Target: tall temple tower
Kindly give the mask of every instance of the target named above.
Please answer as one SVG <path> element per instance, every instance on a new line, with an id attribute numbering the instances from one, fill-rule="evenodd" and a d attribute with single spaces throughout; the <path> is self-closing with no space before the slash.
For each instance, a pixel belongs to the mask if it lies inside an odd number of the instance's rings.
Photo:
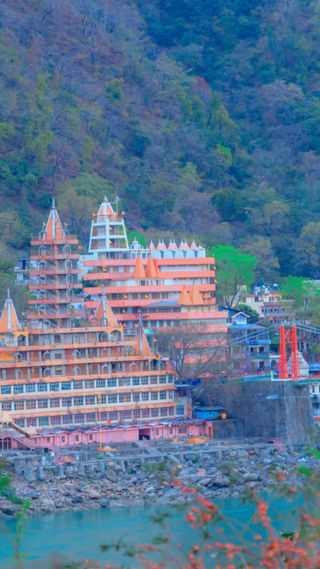
<path id="1" fill-rule="evenodd" d="M 128 251 L 129 248 L 126 229 L 124 222 L 123 216 L 116 213 L 105 195 L 104 200 L 100 206 L 98 212 L 94 215 L 91 227 L 89 246 L 89 253 L 95 253 L 98 257 L 102 255 L 106 258 L 114 257 L 115 258 L 125 251 Z"/>
<path id="2" fill-rule="evenodd" d="M 79 243 L 76 237 L 70 236 L 62 224 L 53 199 L 52 205 L 47 222 L 40 233 L 39 238 L 31 241 L 32 252 L 30 260 L 29 281 L 29 287 L 30 297 L 28 302 L 29 308 L 27 317 L 29 327 L 33 329 L 44 328 L 73 327 L 77 325 L 78 320 L 84 318 L 84 307 L 82 297 L 82 290 L 81 271 L 79 267 Z"/>

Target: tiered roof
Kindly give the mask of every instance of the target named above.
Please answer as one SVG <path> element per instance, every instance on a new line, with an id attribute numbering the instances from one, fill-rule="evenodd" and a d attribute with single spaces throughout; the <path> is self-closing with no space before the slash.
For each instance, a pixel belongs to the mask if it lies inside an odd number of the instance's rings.
<path id="1" fill-rule="evenodd" d="M 66 236 L 58 213 L 55 204 L 54 198 L 52 198 L 52 206 L 49 215 L 42 237 L 42 239 L 47 240 L 63 240 Z"/>
<path id="2" fill-rule="evenodd" d="M 10 296 L 10 292 L 8 288 L 7 296 L 1 316 L 0 321 L 0 332 L 14 332 L 20 330 L 21 326 L 14 306 L 13 302 Z"/>
<path id="3" fill-rule="evenodd" d="M 97 213 L 97 217 L 101 216 L 105 217 L 109 217 L 116 214 L 112 206 L 107 197 L 108 196 L 105 196 L 103 201 L 101 204 Z"/>

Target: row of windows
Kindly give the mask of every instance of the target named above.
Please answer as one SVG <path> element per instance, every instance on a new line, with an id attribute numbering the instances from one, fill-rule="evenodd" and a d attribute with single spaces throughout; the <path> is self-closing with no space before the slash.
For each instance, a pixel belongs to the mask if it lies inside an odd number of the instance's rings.
<path id="1" fill-rule="evenodd" d="M 69 425 L 94 424 L 99 421 L 99 417 L 97 413 L 78 413 L 73 415 L 69 414 L 60 416 L 38 417 L 19 418 L 15 419 L 15 423 L 22 427 L 43 427 L 48 426 L 55 427 L 63 425 Z M 155 409 L 138 409 L 122 411 L 101 412 L 100 417 L 100 422 L 109 422 L 107 421 L 117 422 L 137 420 L 141 419 L 173 417 L 175 413 L 174 407 L 163 407 Z"/>
<path id="2" fill-rule="evenodd" d="M 99 388 L 110 388 L 133 387 L 143 385 L 173 384 L 174 379 L 172 375 L 167 376 L 151 376 L 128 378 L 119 378 L 90 380 L 80 381 L 58 382 L 47 383 L 43 382 L 37 383 L 22 384 L 13 386 L 9 385 L 4 385 L 0 387 L 1 395 L 16 394 L 42 392 L 46 392 L 50 391 L 54 392 L 63 391 L 88 389 Z"/>
<path id="3" fill-rule="evenodd" d="M 105 332 L 94 333 L 92 332 L 90 333 L 84 332 L 80 334 L 79 333 L 65 334 L 46 334 L 39 336 L 29 335 L 29 343 L 33 345 L 55 345 L 63 343 L 71 346 L 73 345 L 83 343 L 102 342 L 114 342 L 121 339 L 121 335 L 119 331 L 115 331 L 108 334 Z"/>
<path id="4" fill-rule="evenodd" d="M 22 379 L 33 373 L 40 377 L 53 377 L 66 375 L 86 375 L 89 373 L 88 368 L 76 366 L 70 369 L 68 365 L 70 362 L 66 361 L 66 366 L 62 366 L 63 365 L 32 369 L 27 371 L 20 368 L 9 370 L 9 375 L 5 369 L 0 370 L 0 379 L 14 379 Z M 141 371 L 148 371 L 165 370 L 166 366 L 165 362 L 142 362 L 140 364 L 125 362 L 105 363 L 101 365 L 98 363 L 94 364 L 93 356 L 89 355 L 87 359 L 92 359 L 88 366 L 92 373 L 99 373 L 108 375 L 128 372 L 133 373 L 138 373 Z M 116 353 L 114 357 L 120 357 Z M 104 359 L 102 354 L 99 358 Z M 65 371 L 66 367 L 70 371 Z"/>
<path id="5" fill-rule="evenodd" d="M 73 407 L 93 405 L 108 404 L 129 403 L 134 402 L 134 403 L 160 400 L 173 399 L 173 391 L 161 391 L 159 392 L 125 393 L 106 395 L 95 395 L 83 397 L 73 397 L 49 399 L 20 400 L 14 401 L 2 401 L 2 411 L 41 409 L 67 407 Z"/>
<path id="6" fill-rule="evenodd" d="M 147 328 L 162 327 L 184 327 L 192 325 L 192 326 L 199 327 L 225 325 L 227 319 L 209 319 L 205 318 L 201 320 L 155 320 L 145 321 L 143 325 Z"/>

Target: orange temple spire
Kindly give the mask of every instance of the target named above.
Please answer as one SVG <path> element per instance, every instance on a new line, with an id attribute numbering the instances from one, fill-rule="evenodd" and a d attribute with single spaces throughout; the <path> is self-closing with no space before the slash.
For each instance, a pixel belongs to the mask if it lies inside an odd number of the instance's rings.
<path id="1" fill-rule="evenodd" d="M 149 278 L 156 278 L 158 275 L 157 267 L 156 266 L 153 259 L 152 259 L 151 255 L 149 255 L 147 260 L 146 271 L 146 277 Z"/>
<path id="2" fill-rule="evenodd" d="M 144 280 L 146 277 L 145 271 L 141 255 L 139 254 L 138 253 L 136 260 L 134 271 L 134 279 L 139 280 Z"/>
<path id="3" fill-rule="evenodd" d="M 99 216 L 105 217 L 115 215 L 115 212 L 111 204 L 108 200 L 107 196 L 105 196 L 103 201 L 101 204 L 97 214 L 97 217 L 101 217 Z"/>
<path id="4" fill-rule="evenodd" d="M 190 295 L 192 302 L 192 304 L 197 306 L 205 304 L 201 295 L 199 289 L 196 285 L 192 285 L 191 292 L 190 290 Z"/>
<path id="5" fill-rule="evenodd" d="M 0 321 L 0 332 L 16 331 L 22 329 L 19 321 L 17 315 L 13 302 L 10 296 L 10 292 L 8 288 L 7 296 L 1 316 Z"/>
<path id="6" fill-rule="evenodd" d="M 52 206 L 49 215 L 47 223 L 44 230 L 43 239 L 52 240 L 63 240 L 66 236 L 58 213 L 55 204 L 54 198 L 52 198 Z"/>
<path id="7" fill-rule="evenodd" d="M 118 323 L 110 305 L 107 299 L 104 286 L 102 288 L 102 293 L 100 301 L 95 311 L 94 320 L 98 322 L 99 324 L 113 328 L 121 328 Z"/>
<path id="8" fill-rule="evenodd" d="M 152 351 L 145 333 L 143 329 L 141 328 L 135 338 L 136 346 L 136 353 L 141 355 L 145 357 L 149 360 L 150 360 L 156 357 L 155 356 Z"/>
<path id="9" fill-rule="evenodd" d="M 178 299 L 178 303 L 182 305 L 188 305 L 192 304 L 192 300 L 191 300 L 189 292 L 188 293 L 187 288 L 185 285 L 182 289 L 182 291 Z"/>

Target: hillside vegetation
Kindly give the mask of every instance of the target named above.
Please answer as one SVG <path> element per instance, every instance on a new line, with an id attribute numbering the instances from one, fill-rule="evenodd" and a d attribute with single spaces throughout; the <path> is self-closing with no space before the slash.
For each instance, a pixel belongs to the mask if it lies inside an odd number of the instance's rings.
<path id="1" fill-rule="evenodd" d="M 27 248 L 31 232 L 39 232 L 53 194 L 57 197 L 59 209 L 68 223 L 79 235 L 85 249 L 91 214 L 105 192 L 111 198 L 120 196 L 129 229 L 151 235 L 195 237 L 207 246 L 218 244 L 234 245 L 258 257 L 257 279 L 276 279 L 279 273 L 319 277 L 320 237 L 320 159 L 319 42 L 320 12 L 317 0 L 116 0 L 8 0 L 0 5 L 0 198 L 0 268 L 2 286 L 6 283 L 13 259 Z"/>

